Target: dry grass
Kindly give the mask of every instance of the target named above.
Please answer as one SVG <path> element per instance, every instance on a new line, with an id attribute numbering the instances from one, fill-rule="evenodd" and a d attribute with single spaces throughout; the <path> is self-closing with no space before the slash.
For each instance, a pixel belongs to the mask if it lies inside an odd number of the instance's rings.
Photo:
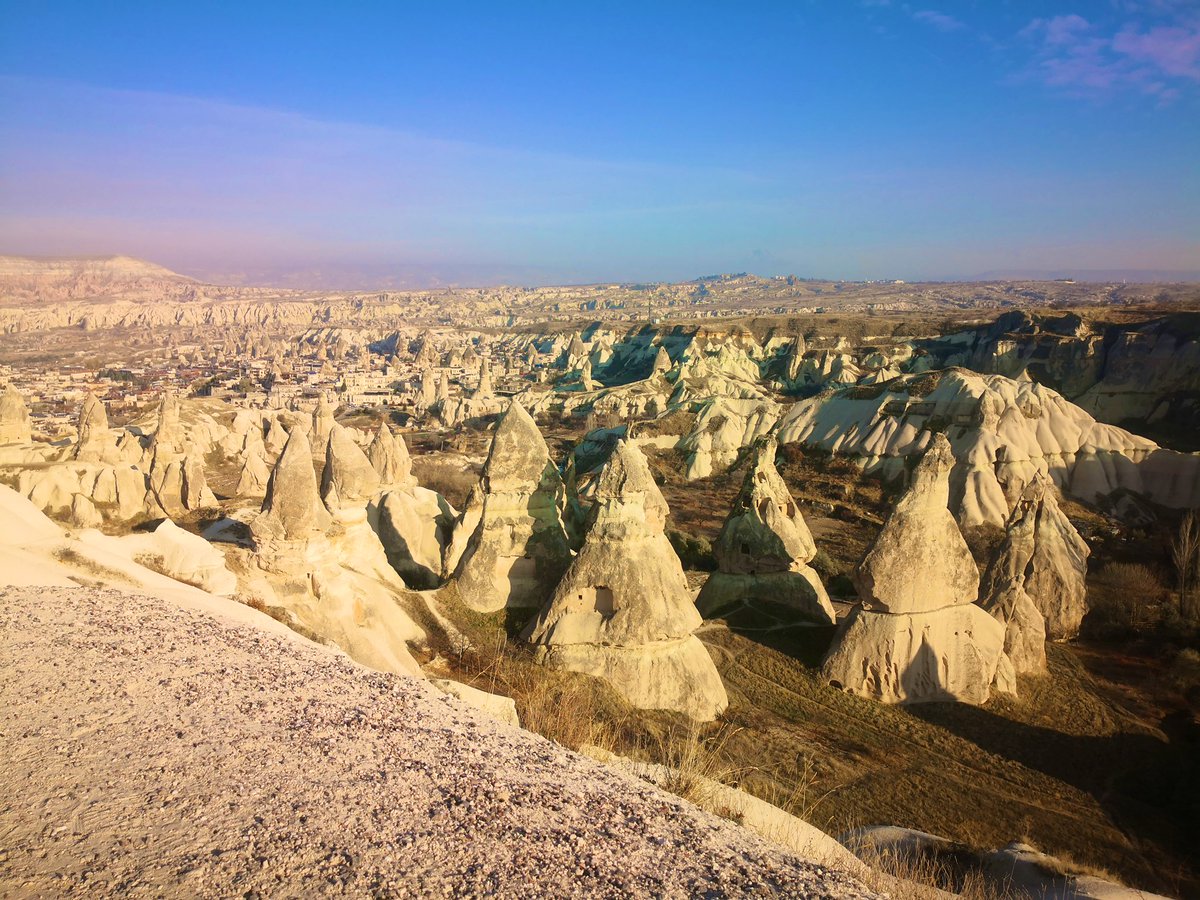
<path id="1" fill-rule="evenodd" d="M 865 850 L 858 853 L 872 870 L 863 880 L 868 888 L 887 894 L 894 900 L 943 900 L 946 891 L 966 900 L 1009 900 L 1027 895 L 1013 890 L 1009 886 L 997 885 L 976 869 L 956 865 L 951 861 L 930 854 L 910 853 L 895 853 L 888 850 Z"/>
<path id="2" fill-rule="evenodd" d="M 455 508 L 461 510 L 465 504 L 468 494 L 478 481 L 479 474 L 476 468 L 471 466 L 464 467 L 461 462 L 424 456 L 412 458 L 412 471 L 420 485 L 442 495 Z"/>
<path id="3" fill-rule="evenodd" d="M 1118 632 L 1134 632 L 1151 630 L 1163 619 L 1163 606 L 1168 592 L 1157 572 L 1143 563 L 1111 562 L 1101 568 L 1090 580 L 1088 628 L 1091 633 L 1102 635 Z"/>

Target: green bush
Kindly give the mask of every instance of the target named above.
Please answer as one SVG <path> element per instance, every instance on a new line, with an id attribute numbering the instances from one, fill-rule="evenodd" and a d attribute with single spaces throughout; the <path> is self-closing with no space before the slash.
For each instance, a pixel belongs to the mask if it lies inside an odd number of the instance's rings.
<path id="1" fill-rule="evenodd" d="M 707 539 L 676 530 L 668 530 L 667 537 L 685 569 L 704 571 L 714 571 L 717 567 L 711 544 Z"/>

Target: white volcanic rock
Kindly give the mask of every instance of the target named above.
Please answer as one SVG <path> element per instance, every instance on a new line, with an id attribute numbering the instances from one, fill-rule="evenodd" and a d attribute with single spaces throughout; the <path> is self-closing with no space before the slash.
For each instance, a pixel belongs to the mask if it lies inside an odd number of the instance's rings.
<path id="1" fill-rule="evenodd" d="M 673 365 L 670 357 L 665 347 L 660 346 L 656 354 L 652 367 L 652 375 L 658 375 L 670 371 Z"/>
<path id="2" fill-rule="evenodd" d="M 413 486 L 416 482 L 412 475 L 412 462 L 403 436 L 395 436 L 386 422 L 381 422 L 367 452 L 367 456 L 378 475 L 381 483 L 384 487 L 401 488 Z"/>
<path id="3" fill-rule="evenodd" d="M 369 522 L 367 501 L 359 495 L 368 482 L 379 483 L 373 469 L 344 429 L 335 426 L 328 442 L 326 472 L 327 495 L 335 514 L 331 515 L 318 496 L 310 446 L 302 430 L 295 428 L 272 473 L 262 512 L 250 524 L 255 547 L 250 558 L 253 568 L 243 574 L 243 592 L 286 609 L 297 625 L 335 644 L 360 663 L 384 671 L 420 674 L 407 645 L 425 640 L 424 631 L 414 622 L 405 597 L 405 585 L 388 563 L 387 556 Z M 351 445 L 362 461 L 347 452 Z"/>
<path id="4" fill-rule="evenodd" d="M 216 506 L 217 502 L 207 484 L 202 464 L 190 456 L 178 456 L 168 443 L 156 443 L 149 473 L 150 490 L 159 507 L 169 516 L 177 516 L 187 512 Z"/>
<path id="5" fill-rule="evenodd" d="M 72 453 L 73 458 L 82 462 L 115 462 L 117 455 L 116 443 L 110 430 L 106 409 L 103 402 L 89 392 L 85 397 L 80 410 L 78 424 L 78 438 Z"/>
<path id="6" fill-rule="evenodd" d="M 727 694 L 709 654 L 693 633 L 703 620 L 693 605 L 682 568 L 664 533 L 667 505 L 654 482 L 644 456 L 632 442 L 619 442 L 598 480 L 584 544 L 549 601 L 525 633 L 548 664 L 606 679 L 636 707 L 674 710 L 703 721 L 715 718 L 727 705 Z"/>
<path id="7" fill-rule="evenodd" d="M 0 444 L 27 443 L 32 440 L 29 412 L 22 394 L 9 384 L 0 395 Z"/>
<path id="8" fill-rule="evenodd" d="M 379 490 L 380 478 L 367 456 L 351 437 L 349 430 L 335 423 L 328 434 L 325 462 L 321 484 L 322 499 L 331 512 L 336 512 L 342 506 L 354 506 L 363 507 Z"/>
<path id="9" fill-rule="evenodd" d="M 300 540 L 325 532 L 331 524 L 331 518 L 320 498 L 312 458 L 311 446 L 302 431 L 295 428 L 272 472 L 260 513 L 252 523 L 252 530 L 267 537 L 291 541 Z"/>
<path id="10" fill-rule="evenodd" d="M 386 552 L 388 561 L 409 587 L 418 590 L 436 587 L 439 583 L 446 546 L 455 523 L 455 511 L 440 494 L 414 484 L 385 491 L 372 501 L 368 509 L 369 520 Z"/>
<path id="11" fill-rule="evenodd" d="M 81 528 L 94 528 L 103 525 L 103 517 L 96 508 L 91 499 L 83 494 L 75 494 L 72 500 L 69 521 L 73 526 Z"/>
<path id="12" fill-rule="evenodd" d="M 1100 423 L 1055 392 L 1032 382 L 953 369 L 904 376 L 886 385 L 857 385 L 795 403 L 781 419 L 776 433 L 780 443 L 796 442 L 854 458 L 868 470 L 894 477 L 903 473 L 905 457 L 923 452 L 935 430 L 946 433 L 958 461 L 951 480 L 952 506 L 963 527 L 986 523 L 1003 526 L 1010 512 L 1004 486 L 1027 483 L 1040 473 L 1048 476 L 1068 493 L 1090 503 L 1122 487 L 1170 507 L 1200 506 L 1200 457 L 1160 449 L 1153 442 L 1112 426 Z"/>
<path id="13" fill-rule="evenodd" d="M 938 610 L 906 614 L 875 613 L 856 605 L 842 625 L 822 668 L 823 674 L 831 683 L 852 693 L 887 703 L 951 701 L 981 704 L 987 701 L 1002 666 L 1005 627 L 976 604 L 964 603 Z"/>
<path id="14" fill-rule="evenodd" d="M 782 408 L 775 402 L 763 399 L 740 399 L 717 397 L 707 401 L 702 405 L 692 430 L 680 439 L 678 447 L 688 454 L 687 480 L 703 478 L 726 469 L 736 461 L 741 450 L 772 430 L 782 413 Z"/>
<path id="15" fill-rule="evenodd" d="M 312 415 L 312 427 L 310 435 L 313 451 L 324 455 L 325 445 L 336 423 L 334 417 L 336 410 L 336 406 L 330 402 L 325 394 L 321 393 Z"/>
<path id="16" fill-rule="evenodd" d="M 562 519 L 565 492 L 561 476 L 534 421 L 520 405 L 514 402 L 498 422 L 481 479 L 481 507 L 478 511 L 478 523 L 467 540 L 454 572 L 460 600 L 474 610 L 487 612 L 509 607 L 536 607 L 544 603 L 570 560 L 571 552 Z M 463 530 L 469 523 L 464 511 Z"/>
<path id="17" fill-rule="evenodd" d="M 709 577 L 696 600 L 697 607 L 704 616 L 709 617 L 738 605 L 768 604 L 786 607 L 789 614 L 820 624 L 834 625 L 835 615 L 827 594 L 816 572 L 807 563 L 815 556 L 816 548 L 806 523 L 774 463 L 776 443 L 768 438 L 759 445 L 740 491 L 713 547 L 719 569 Z"/>
<path id="18" fill-rule="evenodd" d="M 271 469 L 268 465 L 264 456 L 258 449 L 251 447 L 246 452 L 236 488 L 235 493 L 238 497 L 259 498 L 264 497 L 270 479 Z"/>
<path id="19" fill-rule="evenodd" d="M 282 452 L 287 443 L 289 436 L 281 421 L 276 417 L 271 420 L 264 442 L 265 447 L 271 460 L 275 460 Z"/>
<path id="20" fill-rule="evenodd" d="M 1044 619 L 1043 639 L 1066 640 L 1076 636 L 1088 608 L 1086 593 L 1086 571 L 1090 549 L 1058 505 L 1054 486 L 1046 479 L 1039 477 L 1028 485 L 1017 502 L 1006 529 L 1006 537 L 990 564 L 983 581 L 982 594 L 989 609 L 1013 586 L 1019 586 Z M 1010 597 L 1007 606 L 1014 602 Z"/>
<path id="21" fill-rule="evenodd" d="M 854 573 L 853 580 L 864 607 L 870 610 L 894 613 L 928 612 L 958 603 L 972 603 L 980 590 L 978 569 L 959 528 L 948 508 L 950 471 L 954 461 L 949 442 L 943 435 L 936 435 L 913 473 L 911 485 L 892 510 L 872 545 Z"/>
<path id="22" fill-rule="evenodd" d="M 149 450 L 160 460 L 170 460 L 185 453 L 188 441 L 182 425 L 178 398 L 170 391 L 165 391 L 161 398 L 157 414 L 157 424 Z"/>
<path id="23" fill-rule="evenodd" d="M 1012 665 L 1003 654 L 1005 627 L 973 602 L 978 595 L 979 579 L 976 566 L 947 506 L 949 473 L 953 462 L 949 441 L 937 434 L 913 475 L 912 484 L 896 506 L 853 576 L 861 601 L 840 626 L 822 667 L 825 678 L 847 691 L 888 703 L 954 700 L 978 704 L 987 701 L 994 683 L 1002 690 L 1013 689 Z"/>
<path id="24" fill-rule="evenodd" d="M 87 497 L 106 520 L 129 521 L 147 512 L 147 479 L 144 473 L 135 467 L 66 460 L 32 468 L 20 469 L 17 478 L 17 490 L 40 510 L 66 519 L 70 518 L 76 495 Z"/>

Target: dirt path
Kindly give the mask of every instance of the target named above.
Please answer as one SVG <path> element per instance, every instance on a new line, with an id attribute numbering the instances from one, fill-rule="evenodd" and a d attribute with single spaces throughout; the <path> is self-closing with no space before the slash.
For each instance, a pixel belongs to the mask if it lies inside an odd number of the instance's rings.
<path id="1" fill-rule="evenodd" d="M 788 856 L 734 825 L 535 736 L 495 724 L 414 680 L 367 671 L 335 653 L 161 599 L 88 589 L 0 588 L 0 867 L 1 896 L 134 895 L 281 897 L 314 895 L 644 897 L 783 895 L 866 897 L 851 878 Z"/>

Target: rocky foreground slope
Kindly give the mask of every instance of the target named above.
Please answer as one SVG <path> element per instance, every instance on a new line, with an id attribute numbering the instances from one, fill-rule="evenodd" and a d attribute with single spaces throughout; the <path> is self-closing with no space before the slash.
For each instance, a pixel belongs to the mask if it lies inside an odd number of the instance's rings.
<path id="1" fill-rule="evenodd" d="M 412 678 L 366 671 L 342 655 L 251 623 L 242 607 L 236 620 L 213 601 L 154 598 L 99 589 L 29 586 L 0 588 L 0 646 L 5 647 L 4 678 L 0 680 L 0 796 L 0 895 L 83 894 L 266 896 L 330 894 L 429 896 L 742 896 L 767 894 L 852 898 L 870 895 L 848 876 L 785 854 L 728 822 L 533 735 L 491 722 Z"/>

